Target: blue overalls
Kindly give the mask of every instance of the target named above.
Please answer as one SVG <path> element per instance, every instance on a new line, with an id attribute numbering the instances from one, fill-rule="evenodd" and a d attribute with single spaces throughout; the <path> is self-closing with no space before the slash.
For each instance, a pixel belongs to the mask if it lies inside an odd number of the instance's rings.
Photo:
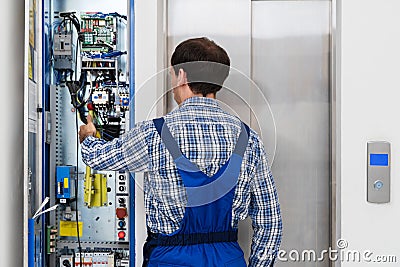
<path id="1" fill-rule="evenodd" d="M 164 144 L 173 158 L 186 190 L 187 200 L 184 216 L 179 229 L 170 235 L 149 233 L 144 247 L 144 259 L 143 266 L 154 267 L 222 267 L 226 266 L 233 267 L 245 267 L 246 265 L 242 251 L 237 242 L 238 234 L 237 229 L 232 228 L 231 224 L 232 218 L 232 205 L 243 156 L 247 146 L 249 133 L 249 127 L 242 122 L 241 131 L 238 141 L 230 158 L 218 171 L 215 175 L 209 177 L 198 169 L 197 165 L 189 161 L 182 153 L 177 143 L 168 129 L 163 118 L 152 120 Z"/>

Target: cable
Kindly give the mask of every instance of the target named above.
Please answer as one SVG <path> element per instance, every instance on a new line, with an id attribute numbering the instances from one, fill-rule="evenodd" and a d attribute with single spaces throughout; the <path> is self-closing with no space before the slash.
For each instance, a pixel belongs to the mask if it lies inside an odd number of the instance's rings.
<path id="1" fill-rule="evenodd" d="M 78 209 L 78 185 L 79 187 L 78 179 L 76 179 L 75 191 L 76 201 L 76 218 L 78 246 L 80 261 L 80 267 L 82 267 L 83 262 L 82 253 L 82 248 L 80 240 L 79 227 L 79 223 L 78 218 L 79 214 Z M 78 112 L 82 113 L 82 110 L 77 107 L 74 108 L 76 108 L 75 113 L 75 117 L 76 135 L 77 139 L 76 144 L 76 158 L 77 178 L 79 174 L 79 146 L 78 117 Z M 75 80 L 77 80 L 78 64 L 78 51 L 80 47 L 79 37 L 78 39 L 77 37 L 76 45 L 75 66 Z M 77 28 L 78 33 L 79 35 L 79 31 Z M 84 84 L 84 82 L 81 83 Z"/>
<path id="2" fill-rule="evenodd" d="M 103 139 L 107 139 L 104 137 L 104 135 L 111 139 L 111 140 L 115 138 L 115 137 L 109 134 L 107 134 L 103 129 L 102 136 L 103 134 Z"/>
<path id="3" fill-rule="evenodd" d="M 76 136 L 77 139 L 76 144 L 76 171 L 77 173 L 75 181 L 75 188 L 76 208 L 75 210 L 76 214 L 76 220 L 77 232 L 78 246 L 80 261 L 80 267 L 82 267 L 82 248 L 80 240 L 79 226 L 78 215 L 79 217 L 78 206 L 78 190 L 79 182 L 78 184 L 79 170 L 79 146 L 78 127 L 78 110 L 76 110 L 75 115 Z"/>
<path id="4" fill-rule="evenodd" d="M 75 74 L 74 72 L 75 80 L 73 81 L 68 81 L 66 82 L 66 86 L 67 86 L 71 96 L 71 103 L 80 115 L 80 119 L 83 123 L 87 124 L 85 115 L 84 117 L 85 109 L 85 105 L 88 100 L 89 100 L 92 93 L 92 90 L 89 91 L 89 95 L 88 95 L 85 100 L 86 88 L 86 72 L 82 72 L 79 81 L 77 81 L 78 65 L 78 51 L 80 47 L 80 41 L 81 40 L 77 39 L 76 44 L 76 57 Z M 72 77 L 72 72 L 71 74 L 71 79 Z"/>
<path id="5" fill-rule="evenodd" d="M 79 38 L 77 38 L 76 43 L 76 48 L 75 63 L 75 80 L 77 80 L 77 76 L 78 64 L 78 50 L 80 47 Z M 79 35 L 79 32 L 78 33 Z"/>

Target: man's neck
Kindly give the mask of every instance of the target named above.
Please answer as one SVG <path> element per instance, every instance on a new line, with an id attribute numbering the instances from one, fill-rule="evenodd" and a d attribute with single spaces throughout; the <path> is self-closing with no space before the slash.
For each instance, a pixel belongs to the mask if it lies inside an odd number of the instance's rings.
<path id="1" fill-rule="evenodd" d="M 193 97 L 204 97 L 209 98 L 216 99 L 216 94 L 212 93 L 207 94 L 206 96 L 204 96 L 201 94 L 194 94 L 188 97 L 188 98 Z M 187 99 L 186 97 L 185 101 Z"/>
<path id="2" fill-rule="evenodd" d="M 216 95 L 214 94 L 209 94 L 205 96 L 204 96 L 201 94 L 194 94 L 186 98 L 181 102 L 177 105 L 181 106 L 186 100 L 191 98 L 194 97 L 201 97 L 213 99 L 216 99 Z"/>

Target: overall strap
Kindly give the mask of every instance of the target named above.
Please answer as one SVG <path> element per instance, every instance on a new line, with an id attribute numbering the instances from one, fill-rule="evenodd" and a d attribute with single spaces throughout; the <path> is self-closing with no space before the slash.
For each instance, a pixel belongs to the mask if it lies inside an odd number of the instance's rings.
<path id="1" fill-rule="evenodd" d="M 241 125 L 241 131 L 233 153 L 238 155 L 242 158 L 246 150 L 248 142 L 250 135 L 250 129 L 248 125 L 242 122 Z"/>
<path id="2" fill-rule="evenodd" d="M 158 133 L 167 149 L 175 161 L 179 157 L 183 154 L 182 153 L 178 145 L 165 123 L 165 121 L 163 117 L 160 118 L 154 119 L 153 118 L 153 122 Z"/>

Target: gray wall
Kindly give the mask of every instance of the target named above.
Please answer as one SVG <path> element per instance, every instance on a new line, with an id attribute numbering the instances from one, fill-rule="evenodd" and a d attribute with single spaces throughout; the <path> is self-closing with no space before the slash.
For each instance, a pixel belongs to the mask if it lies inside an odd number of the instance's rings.
<path id="1" fill-rule="evenodd" d="M 23 111 L 24 103 L 24 1 L 6 1 L 2 3 L 2 13 L 3 19 L 7 22 L 1 31 L 2 40 L 0 43 L 0 51 L 2 51 L 2 61 L 0 74 L 2 102 L 0 106 L 0 111 L 2 115 L 2 132 L 0 136 L 0 147 L 2 151 L 0 162 L 1 175 L 0 182 L 0 214 L 2 218 L 0 221 L 0 233 L 1 251 L 0 249 L 1 266 L 22 266 L 23 259 L 22 255 L 23 249 L 23 201 L 24 197 L 23 190 L 23 180 L 24 182 L 23 165 L 24 123 L 23 119 L 24 115 Z"/>

